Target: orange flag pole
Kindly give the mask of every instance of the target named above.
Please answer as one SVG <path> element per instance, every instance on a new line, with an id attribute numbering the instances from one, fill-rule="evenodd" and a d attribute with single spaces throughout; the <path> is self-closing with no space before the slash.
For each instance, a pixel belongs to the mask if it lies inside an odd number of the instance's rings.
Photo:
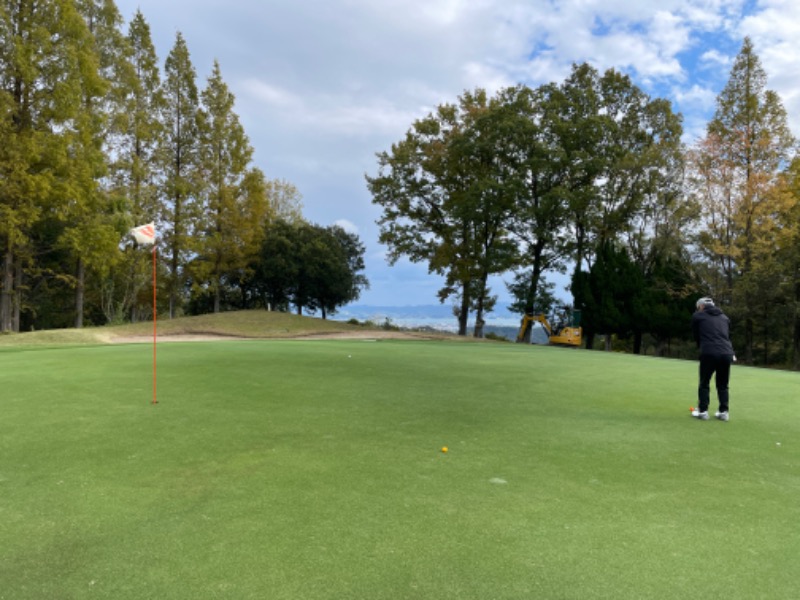
<path id="1" fill-rule="evenodd" d="M 152 403 L 157 404 L 156 389 L 156 353 L 157 331 L 157 265 L 156 234 L 155 226 L 153 222 L 136 227 L 130 230 L 129 234 L 133 236 L 137 245 L 152 245 L 152 275 L 153 297 L 153 398 Z"/>
<path id="2" fill-rule="evenodd" d="M 156 274 L 156 247 L 154 243 L 152 252 L 153 262 L 152 272 L 153 288 L 153 399 L 152 403 L 157 405 L 156 388 L 156 384 L 157 380 L 156 375 L 156 353 L 157 331 L 157 305 L 156 301 L 157 297 Z"/>

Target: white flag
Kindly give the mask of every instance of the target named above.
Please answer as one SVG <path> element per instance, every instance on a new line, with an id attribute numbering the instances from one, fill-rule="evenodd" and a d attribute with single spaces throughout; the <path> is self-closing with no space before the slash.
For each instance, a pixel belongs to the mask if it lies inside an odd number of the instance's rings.
<path id="1" fill-rule="evenodd" d="M 155 242 L 155 237 L 156 233 L 154 223 L 151 223 L 130 229 L 130 232 L 134 237 L 139 245 L 153 245 Z"/>

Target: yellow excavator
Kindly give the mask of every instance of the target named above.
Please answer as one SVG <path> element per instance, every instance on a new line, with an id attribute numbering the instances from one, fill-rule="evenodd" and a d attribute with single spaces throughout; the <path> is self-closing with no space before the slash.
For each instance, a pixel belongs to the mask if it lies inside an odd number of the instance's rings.
<path id="1" fill-rule="evenodd" d="M 580 326 L 580 311 L 574 311 L 570 316 L 571 325 L 564 325 L 558 322 L 555 327 L 551 325 L 547 318 L 542 314 L 534 315 L 527 314 L 523 316 L 517 339 L 517 342 L 523 342 L 526 331 L 536 322 L 540 323 L 547 335 L 549 344 L 572 347 L 580 347 L 582 340 L 582 329 Z"/>

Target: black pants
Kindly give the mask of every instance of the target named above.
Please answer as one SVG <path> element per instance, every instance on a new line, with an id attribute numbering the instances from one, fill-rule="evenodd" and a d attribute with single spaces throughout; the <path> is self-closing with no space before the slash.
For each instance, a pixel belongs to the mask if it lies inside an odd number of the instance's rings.
<path id="1" fill-rule="evenodd" d="M 704 412 L 708 410 L 710 399 L 710 382 L 712 375 L 716 374 L 715 382 L 719 404 L 719 412 L 727 412 L 729 401 L 729 388 L 730 370 L 733 356 L 728 355 L 700 355 L 699 376 L 698 399 L 699 404 L 698 408 L 700 412 Z"/>

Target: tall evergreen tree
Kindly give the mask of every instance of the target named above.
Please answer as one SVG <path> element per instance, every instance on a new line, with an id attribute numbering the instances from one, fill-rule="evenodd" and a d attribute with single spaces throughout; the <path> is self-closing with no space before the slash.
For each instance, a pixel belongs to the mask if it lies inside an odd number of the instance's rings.
<path id="1" fill-rule="evenodd" d="M 601 334 L 605 336 L 605 349 L 610 351 L 612 335 L 626 336 L 634 332 L 637 317 L 641 315 L 640 305 L 644 288 L 642 275 L 631 260 L 626 249 L 614 240 L 604 240 L 596 251 L 596 259 L 589 271 L 576 273 L 573 277 L 572 283 L 575 300 L 575 307 L 581 311 L 582 321 L 586 334 L 587 347 L 592 348 L 594 334 Z"/>
<path id="2" fill-rule="evenodd" d="M 766 76 L 750 39 L 746 38 L 732 68 L 729 80 L 717 99 L 717 106 L 714 117 L 708 126 L 706 137 L 695 150 L 696 177 L 695 190 L 704 211 L 707 235 L 701 237 L 701 244 L 708 257 L 717 261 L 725 271 L 727 289 L 717 290 L 717 296 L 728 302 L 737 300 L 733 318 L 739 316 L 744 323 L 744 357 L 747 362 L 753 361 L 754 329 L 760 285 L 755 268 L 763 238 L 774 228 L 774 212 L 769 193 L 787 160 L 793 143 L 784 108 L 778 94 L 766 88 Z"/>
<path id="3" fill-rule="evenodd" d="M 791 323 L 791 365 L 794 370 L 800 370 L 800 158 L 795 158 L 792 162 L 783 179 L 781 190 L 786 198 L 787 209 L 782 216 L 783 223 L 778 244 L 779 254 L 782 265 L 781 273 L 782 277 L 781 286 L 788 307 L 787 316 L 787 321 Z"/>
<path id="4" fill-rule="evenodd" d="M 167 252 L 169 278 L 168 283 L 169 317 L 178 315 L 182 307 L 187 275 L 185 268 L 190 254 L 194 249 L 193 238 L 202 207 L 199 198 L 203 188 L 201 144 L 205 120 L 201 112 L 195 72 L 184 36 L 178 31 L 174 45 L 165 62 L 164 96 L 165 100 L 164 120 L 166 135 L 162 156 L 164 163 L 163 201 L 161 218 L 164 228 L 163 242 Z"/>
<path id="5" fill-rule="evenodd" d="M 157 55 L 151 37 L 150 26 L 138 9 L 128 27 L 127 40 L 131 69 L 125 73 L 123 105 L 114 137 L 110 169 L 111 193 L 115 201 L 124 204 L 128 217 L 127 227 L 160 220 L 159 187 L 163 177 L 162 153 L 166 151 L 165 130 L 161 120 L 166 109 Z M 108 284 L 107 295 L 108 318 L 120 320 L 127 316 L 134 321 L 150 313 L 152 303 L 145 291 L 151 281 L 149 253 L 138 251 L 129 239 L 120 266 Z"/>
<path id="6" fill-rule="evenodd" d="M 55 199 L 69 196 L 71 157 L 69 151 L 74 132 L 82 128 L 81 107 L 84 94 L 93 89 L 97 63 L 93 56 L 90 35 L 72 0 L 54 0 L 46 2 L 3 2 L 0 7 L 0 121 L 0 222 L 0 242 L 2 261 L 0 281 L 0 331 L 19 330 L 24 288 L 24 268 L 34 253 L 30 245 L 32 229 L 47 210 L 55 208 Z"/>
<path id="7" fill-rule="evenodd" d="M 202 147 L 203 172 L 207 174 L 207 185 L 205 189 L 202 233 L 197 250 L 199 256 L 192 262 L 192 275 L 195 286 L 213 296 L 213 312 L 219 312 L 222 292 L 225 280 L 231 281 L 238 276 L 256 253 L 264 230 L 264 222 L 269 207 L 265 193 L 256 194 L 257 189 L 246 187 L 248 169 L 254 151 L 234 110 L 234 97 L 223 80 L 219 64 L 215 61 L 212 73 L 201 95 L 207 120 Z"/>
<path id="8" fill-rule="evenodd" d="M 93 43 L 86 48 L 93 50 L 85 62 L 81 111 L 75 120 L 71 144 L 72 166 L 70 171 L 72 180 L 71 193 L 62 214 L 65 225 L 60 242 L 75 260 L 75 327 L 83 327 L 87 269 L 95 271 L 100 280 L 106 280 L 119 257 L 118 244 L 121 224 L 117 214 L 119 208 L 112 202 L 107 186 L 102 183 L 107 175 L 107 163 L 111 150 L 109 142 L 118 126 L 123 107 L 122 100 L 125 82 L 129 80 L 128 46 L 120 30 L 122 19 L 113 0 L 77 0 L 76 5 L 86 24 Z"/>

